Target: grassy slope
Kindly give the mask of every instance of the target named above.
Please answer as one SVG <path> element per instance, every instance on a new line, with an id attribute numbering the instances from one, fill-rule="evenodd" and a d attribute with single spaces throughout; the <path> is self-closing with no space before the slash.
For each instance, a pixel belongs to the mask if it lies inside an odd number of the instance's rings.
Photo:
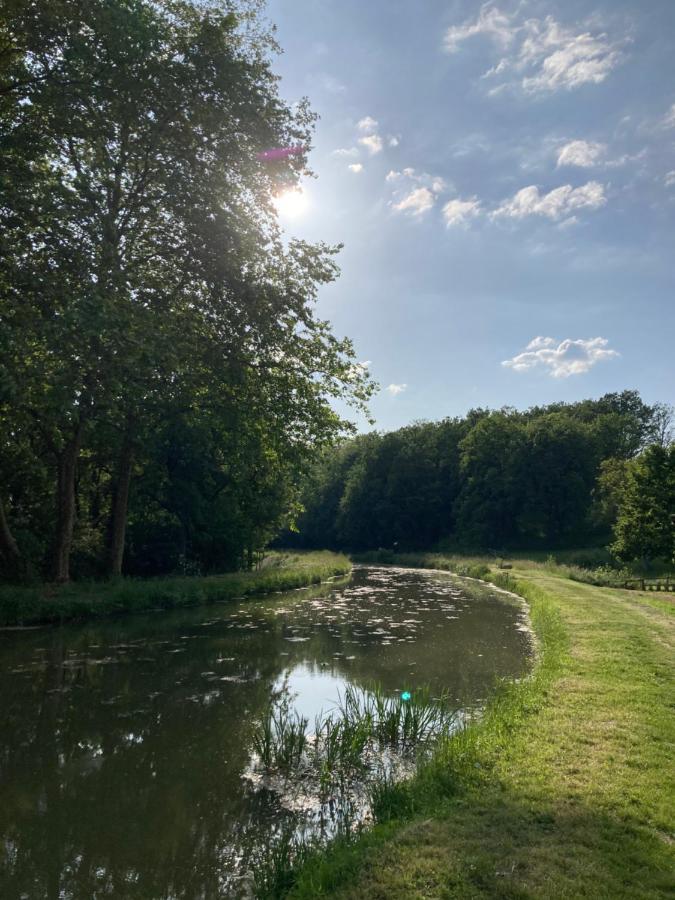
<path id="1" fill-rule="evenodd" d="M 293 589 L 321 582 L 331 577 L 346 574 L 351 568 L 351 561 L 343 555 L 323 551 L 282 556 L 272 555 L 273 564 L 258 571 L 232 573 L 201 577 L 197 576 L 144 579 L 125 579 L 96 583 L 75 583 L 60 587 L 53 585 L 30 587 L 0 586 L 0 626 L 22 626 L 39 623 L 43 624 L 85 619 L 120 613 L 137 612 L 160 608 L 169 609 Z"/>
<path id="2" fill-rule="evenodd" d="M 292 896 L 307 898 L 324 895 L 389 900 L 424 898 L 662 898 L 670 895 L 675 882 L 673 766 L 675 735 L 673 660 L 675 620 L 665 600 L 573 582 L 521 562 L 510 575 L 512 586 L 530 601 L 534 624 L 542 645 L 542 658 L 533 681 L 506 690 L 474 733 L 444 747 L 435 766 L 410 790 L 414 813 L 376 828 L 354 845 L 337 849 L 304 868 Z"/>

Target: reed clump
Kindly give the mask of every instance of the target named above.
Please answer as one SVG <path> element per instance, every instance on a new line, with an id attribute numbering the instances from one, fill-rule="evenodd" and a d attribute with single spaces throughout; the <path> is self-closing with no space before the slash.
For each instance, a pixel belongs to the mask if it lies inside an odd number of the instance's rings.
<path id="1" fill-rule="evenodd" d="M 378 685 L 366 691 L 348 685 L 334 711 L 316 717 L 312 733 L 308 732 L 309 721 L 292 709 L 287 698 L 283 698 L 269 710 L 254 730 L 253 744 L 259 763 L 263 768 L 288 774 L 294 769 L 338 772 L 342 770 L 367 770 L 372 764 L 372 758 L 385 749 L 407 754 L 429 745 L 439 737 L 451 732 L 457 720 L 457 712 L 448 708 L 446 694 L 433 699 L 428 689 L 417 690 L 414 695 L 405 691 L 395 695 L 387 695 Z"/>

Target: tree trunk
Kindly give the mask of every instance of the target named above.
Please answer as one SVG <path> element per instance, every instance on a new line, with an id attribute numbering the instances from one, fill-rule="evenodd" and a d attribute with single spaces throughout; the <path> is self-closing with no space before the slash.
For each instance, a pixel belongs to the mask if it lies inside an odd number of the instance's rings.
<path id="1" fill-rule="evenodd" d="M 76 513 L 76 492 L 75 487 L 76 469 L 80 448 L 83 425 L 79 424 L 73 436 L 58 456 L 58 475 L 56 499 L 57 513 L 57 520 L 53 567 L 53 577 L 56 582 L 68 582 L 70 578 L 70 558 Z"/>
<path id="2" fill-rule="evenodd" d="M 121 575 L 124 554 L 129 492 L 133 465 L 134 449 L 130 425 L 126 431 L 120 455 L 113 491 L 109 535 L 109 552 L 108 561 L 109 573 L 112 577 Z"/>
<path id="3" fill-rule="evenodd" d="M 6 516 L 2 498 L 0 498 L 0 557 L 7 568 L 7 573 L 12 577 L 18 576 L 21 566 L 21 556 L 16 542 L 10 529 Z"/>

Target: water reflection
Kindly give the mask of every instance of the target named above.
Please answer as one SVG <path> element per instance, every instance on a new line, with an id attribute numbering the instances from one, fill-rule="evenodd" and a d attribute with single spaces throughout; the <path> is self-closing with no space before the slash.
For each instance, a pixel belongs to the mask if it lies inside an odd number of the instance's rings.
<path id="1" fill-rule="evenodd" d="M 34 898 L 149 897 L 206 898 L 231 895 L 229 876 L 247 850 L 291 818 L 269 791 L 261 791 L 243 776 L 250 762 L 252 728 L 285 683 L 301 713 L 310 718 L 333 705 L 347 683 L 363 686 L 375 680 L 391 691 L 427 684 L 434 690 L 446 689 L 464 709 L 482 703 L 497 676 L 519 677 L 527 670 L 530 645 L 522 626 L 522 612 L 483 589 L 470 596 L 464 583 L 448 577 L 404 570 L 359 568 L 348 585 L 280 595 L 268 600 L 135 617 L 84 626 L 0 634 L 0 703 L 4 715 L 0 740 L 0 896 Z"/>

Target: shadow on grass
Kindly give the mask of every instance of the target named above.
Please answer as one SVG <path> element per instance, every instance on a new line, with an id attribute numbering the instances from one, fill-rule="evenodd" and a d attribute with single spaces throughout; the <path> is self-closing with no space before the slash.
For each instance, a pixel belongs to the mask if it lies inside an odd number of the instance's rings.
<path id="1" fill-rule="evenodd" d="M 377 827 L 355 844 L 339 846 L 305 864 L 290 898 L 326 896 L 396 900 L 422 898 L 596 898 L 663 898 L 672 896 L 673 867 L 666 840 L 638 823 L 619 821 L 600 811 L 593 811 L 569 796 L 553 806 L 531 799 L 509 795 L 500 784 L 476 785 L 409 823 L 393 822 Z"/>

